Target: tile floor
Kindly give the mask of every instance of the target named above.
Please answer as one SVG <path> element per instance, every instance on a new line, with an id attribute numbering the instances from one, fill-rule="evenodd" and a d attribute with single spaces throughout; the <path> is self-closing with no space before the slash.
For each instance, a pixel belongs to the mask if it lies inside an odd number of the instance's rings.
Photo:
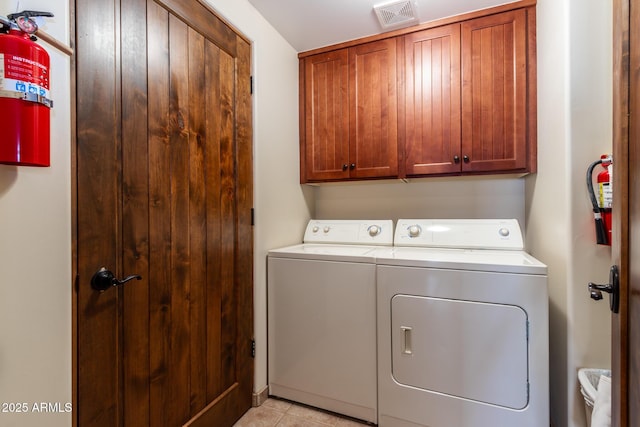
<path id="1" fill-rule="evenodd" d="M 259 407 L 252 407 L 233 427 L 347 427 L 362 427 L 371 425 L 361 422 L 359 422 L 330 413 L 305 406 L 294 404 L 288 401 L 272 398 L 269 399 Z"/>

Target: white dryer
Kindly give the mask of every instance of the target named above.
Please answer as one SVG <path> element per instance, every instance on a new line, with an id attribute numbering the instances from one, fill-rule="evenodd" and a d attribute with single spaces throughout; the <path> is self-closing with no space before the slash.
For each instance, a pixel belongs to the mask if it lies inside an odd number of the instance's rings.
<path id="1" fill-rule="evenodd" d="M 516 220 L 401 220 L 396 225 L 393 254 L 380 254 L 377 259 L 379 426 L 386 427 L 426 426 L 431 427 L 539 427 L 549 425 L 548 316 L 547 267 L 523 251 L 522 233 Z"/>
<path id="2" fill-rule="evenodd" d="M 383 247 L 390 251 L 393 238 L 393 224 L 391 220 L 377 221 L 331 221 L 311 220 L 307 226 L 303 244 L 272 250 L 268 254 L 268 375 L 270 394 L 371 422 L 377 423 L 376 344 L 376 274 L 375 255 Z"/>

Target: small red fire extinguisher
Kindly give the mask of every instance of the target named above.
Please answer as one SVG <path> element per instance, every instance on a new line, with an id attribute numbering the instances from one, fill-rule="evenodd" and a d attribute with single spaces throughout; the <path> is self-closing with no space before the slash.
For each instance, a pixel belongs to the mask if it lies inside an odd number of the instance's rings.
<path id="1" fill-rule="evenodd" d="M 45 49 L 36 43 L 34 34 L 38 28 L 33 16 L 54 17 L 50 12 L 23 11 L 0 18 L 0 129 L 2 133 L 0 140 L 0 163 L 5 164 L 35 166 L 50 166 L 50 110 L 53 106 L 50 96 L 50 63 L 49 56 Z"/>
<path id="2" fill-rule="evenodd" d="M 613 172 L 613 163 L 611 155 L 603 154 L 601 158 L 590 165 L 587 172 L 587 186 L 592 204 L 594 215 L 596 230 L 596 236 L 597 244 L 607 245 L 611 246 L 612 222 L 612 212 L 613 190 L 612 180 Z M 598 173 L 596 181 L 598 186 L 598 195 L 596 196 L 593 186 L 593 171 L 597 165 L 601 165 L 604 169 Z"/>

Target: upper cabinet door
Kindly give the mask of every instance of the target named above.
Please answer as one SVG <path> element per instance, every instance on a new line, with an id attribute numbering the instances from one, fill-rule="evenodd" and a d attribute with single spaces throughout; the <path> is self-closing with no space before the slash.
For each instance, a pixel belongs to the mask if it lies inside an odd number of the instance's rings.
<path id="1" fill-rule="evenodd" d="M 350 174 L 352 178 L 393 177 L 398 175 L 397 73 L 396 38 L 363 44 L 349 49 L 350 75 L 350 111 L 351 115 L 350 134 Z"/>
<path id="2" fill-rule="evenodd" d="M 304 139 L 301 148 L 304 153 L 304 159 L 303 180 L 328 180 L 345 179 L 349 177 L 349 58 L 347 48 L 307 57 L 304 61 Z"/>
<path id="3" fill-rule="evenodd" d="M 453 24 L 409 34 L 404 37 L 406 81 L 405 104 L 405 170 L 407 176 L 453 173 L 461 171 L 461 154 L 460 77 L 460 24 Z"/>
<path id="4" fill-rule="evenodd" d="M 461 31 L 462 39 L 462 172 L 510 171 L 523 171 L 527 169 L 528 110 L 527 83 L 527 15 L 524 9 L 512 11 L 471 20 L 462 23 Z"/>

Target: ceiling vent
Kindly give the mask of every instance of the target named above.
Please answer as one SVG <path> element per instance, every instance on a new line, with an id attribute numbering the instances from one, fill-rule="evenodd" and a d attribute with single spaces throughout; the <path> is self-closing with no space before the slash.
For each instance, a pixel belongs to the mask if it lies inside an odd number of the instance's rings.
<path id="1" fill-rule="evenodd" d="M 379 5 L 373 7 L 382 28 L 386 31 L 405 27 L 417 24 L 419 23 L 417 9 L 417 7 L 413 1 L 409 0 L 401 0 Z"/>

